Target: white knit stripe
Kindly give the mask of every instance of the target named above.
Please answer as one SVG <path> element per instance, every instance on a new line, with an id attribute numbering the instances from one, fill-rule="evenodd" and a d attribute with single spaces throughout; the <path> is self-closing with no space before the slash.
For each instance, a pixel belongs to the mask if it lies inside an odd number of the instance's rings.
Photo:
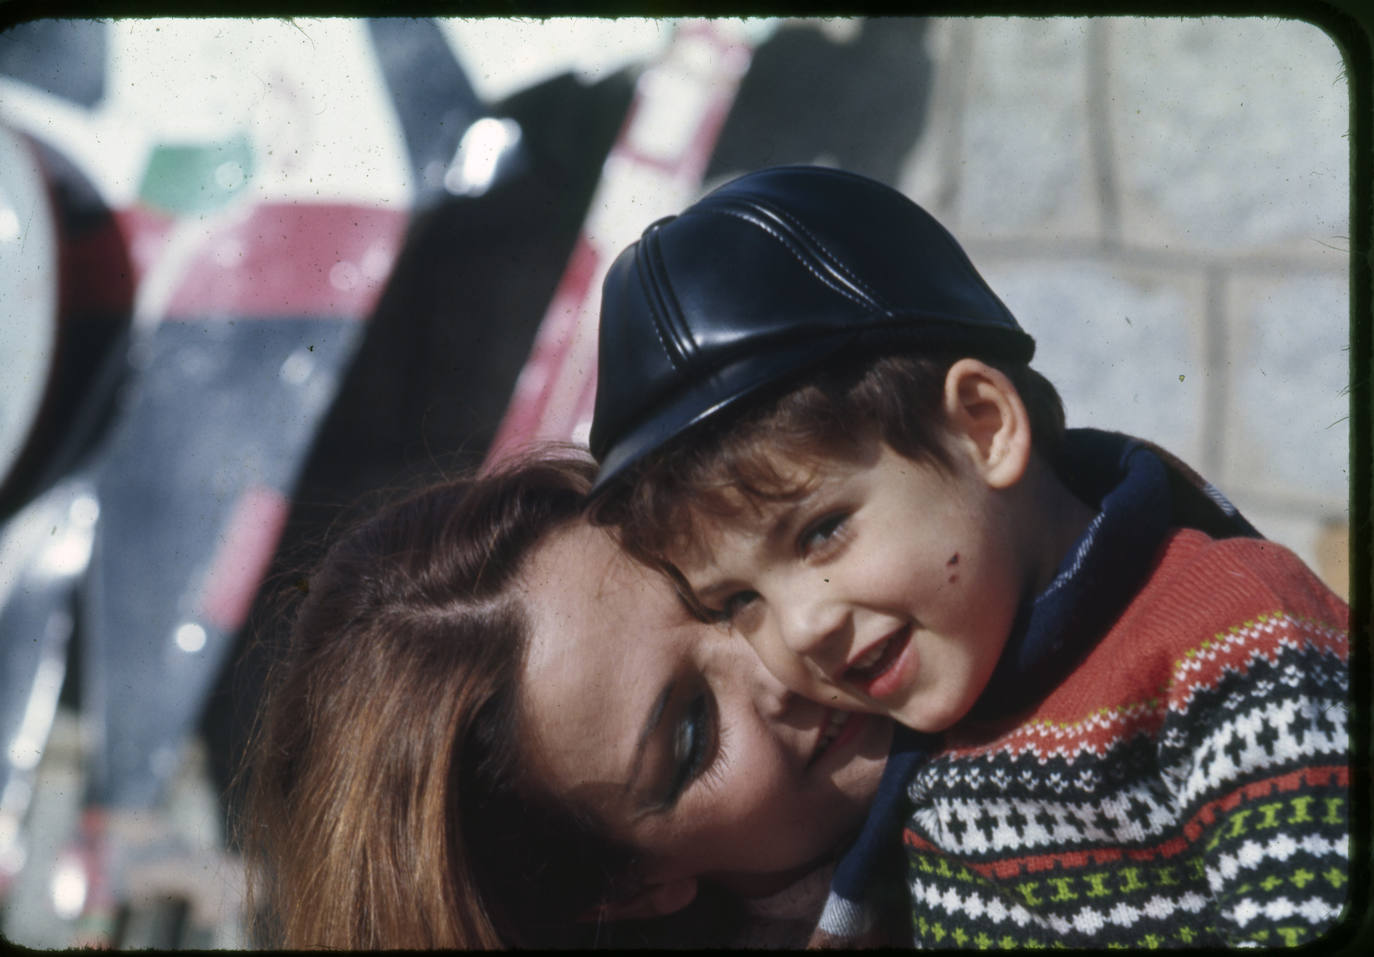
<path id="1" fill-rule="evenodd" d="M 911 820 L 917 831 L 950 854 L 975 856 L 991 852 L 1025 854 L 1072 850 L 1082 845 L 1133 844 L 1173 833 L 1180 826 L 1173 805 L 1161 801 L 1164 791 L 1141 781 L 1093 800 L 1077 801 L 1030 799 L 931 798 L 931 790 L 923 789 L 925 803 L 913 809 Z M 1137 820 L 1141 809 L 1145 811 L 1146 821 Z"/>
<path id="2" fill-rule="evenodd" d="M 1043 849 L 1068 850 L 1083 845 L 1099 845 L 1104 841 L 1133 844 L 1172 833 L 1180 824 L 1176 809 L 1189 806 L 1202 795 L 1220 796 L 1228 786 L 1267 769 L 1327 756 L 1342 759 L 1348 747 L 1345 711 L 1340 705 L 1303 698 L 1258 703 L 1217 727 L 1189 757 L 1191 764 L 1165 770 L 1158 784 L 1144 780 L 1089 800 L 1047 800 L 1043 797 L 1015 798 L 953 797 L 956 775 L 940 774 L 935 766 L 921 769 L 907 790 L 914 805 L 911 822 L 929 839 L 952 854 L 980 855 L 995 852 L 1035 853 Z M 1320 707 L 1334 727 L 1331 734 L 1322 734 L 1309 727 L 1299 739 L 1287 731 L 1295 715 L 1301 712 L 1313 713 Z M 1039 793 L 1095 790 L 1040 767 Z M 1260 730 L 1280 728 L 1269 755 L 1256 741 Z M 1238 736 L 1243 747 L 1237 763 L 1226 750 Z M 1091 769 L 1095 775 L 1085 783 L 1095 786 L 1100 769 Z M 1160 800 L 1168 792 L 1174 796 L 1167 803 Z M 988 783 L 1000 790 L 1003 786 L 990 779 Z M 1142 808 L 1147 820 L 1138 819 Z"/>
<path id="3" fill-rule="evenodd" d="M 977 921 L 981 926 L 996 927 L 1003 925 L 1014 925 L 1020 929 L 1030 925 L 1048 927 L 1047 921 L 1019 904 L 1008 904 L 996 895 L 985 895 L 975 892 L 961 896 L 955 888 L 942 886 L 916 878 L 912 880 L 910 886 L 913 902 L 918 913 L 923 909 L 933 913 L 967 917 Z"/>
<path id="4" fill-rule="evenodd" d="M 929 839 L 950 853 L 979 856 L 990 853 L 1035 853 L 1045 849 L 1065 850 L 1108 842 L 1133 844 L 1172 833 L 1181 823 L 1176 813 L 1205 796 L 1222 796 L 1231 785 L 1255 778 L 1255 773 L 1302 763 L 1318 766 L 1323 758 L 1343 762 L 1348 749 L 1347 716 L 1342 704 L 1303 698 L 1254 703 L 1251 708 L 1238 711 L 1212 731 L 1179 767 L 1165 767 L 1157 782 L 1141 781 L 1104 795 L 1097 793 L 1101 768 L 1089 767 L 1070 777 L 1038 766 L 1037 792 L 1026 798 L 983 797 L 991 787 L 1002 791 L 1008 784 L 988 776 L 980 793 L 959 797 L 958 774 L 943 773 L 935 764 L 919 771 L 907 789 L 914 806 L 911 823 Z M 1295 717 L 1314 715 L 1322 711 L 1333 730 L 1320 734 L 1310 722 L 1299 738 L 1289 731 Z M 1269 754 L 1258 741 L 1265 730 L 1275 732 Z M 1073 800 L 1075 794 L 1086 794 L 1089 799 Z"/>
<path id="5" fill-rule="evenodd" d="M 1261 714 L 1253 711 L 1238 715 L 1236 726 L 1225 734 L 1241 733 L 1250 743 L 1265 724 L 1286 728 L 1276 745 L 1274 756 L 1266 756 L 1259 744 L 1248 743 L 1240 768 L 1261 768 L 1302 756 L 1345 751 L 1347 747 L 1344 702 L 1334 698 L 1322 700 L 1302 696 L 1266 701 Z M 943 772 L 939 788 L 966 786 L 978 789 L 986 784 L 999 791 L 1019 783 L 1028 788 L 1040 782 L 1051 787 L 1074 785 L 1076 790 L 1091 790 L 1083 786 L 1086 777 L 1095 773 L 1090 766 L 1076 771 L 1073 779 L 1065 780 L 1022 769 L 1015 771 L 1007 767 L 1009 760 L 1020 757 L 1025 748 L 1008 748 L 965 758 L 958 762 L 939 762 Z M 1087 725 L 1096 724 L 1103 729 L 1135 722 L 1140 714 L 1133 709 L 1123 709 L 1122 713 L 1096 715 L 1071 727 L 1031 727 L 1027 734 L 1047 741 L 1063 737 L 1081 737 Z M 1314 717 L 1319 709 L 1340 726 L 1333 734 L 1321 735 L 1310 725 L 1305 729 L 1303 739 L 1298 741 L 1286 731 L 1298 709 L 1305 709 L 1307 718 Z M 1037 744 L 1033 750 L 1047 761 L 1058 758 L 1071 763 L 1088 751 L 1099 758 L 1106 755 L 1085 744 L 1076 747 Z M 1181 746 L 1187 737 L 1179 727 L 1168 727 L 1161 733 L 1161 740 L 1168 746 Z M 1226 774 L 1226 768 L 1218 768 L 1217 773 Z M 1274 686 L 1276 692 L 1287 690 Z M 920 797 L 913 792 L 913 801 Z"/>
<path id="6" fill-rule="evenodd" d="M 1200 893 L 1189 891 L 1176 896 L 1154 895 L 1139 906 L 1118 900 L 1105 907 L 1083 906 L 1070 915 L 1033 913 L 1020 904 L 1008 905 L 997 895 L 974 892 L 962 894 L 954 887 L 913 879 L 911 883 L 912 896 L 918 913 L 923 910 L 934 916 L 965 919 L 989 929 L 1000 929 L 1004 925 L 1014 925 L 1019 928 L 1036 925 L 1063 935 L 1073 932 L 1092 934 L 1111 926 L 1129 928 L 1140 922 L 1158 923 L 1202 913 L 1208 905 L 1208 899 Z"/>
<path id="7" fill-rule="evenodd" d="M 1338 866 L 1345 874 L 1347 857 L 1347 840 L 1329 839 L 1314 833 L 1304 834 L 1299 841 L 1286 834 L 1277 834 L 1266 842 L 1247 840 L 1233 853 L 1219 854 L 1207 874 L 1210 889 L 1215 893 L 1221 893 L 1227 885 L 1236 881 L 1243 871 L 1253 871 L 1269 860 L 1285 863 L 1295 854 L 1301 851 L 1324 862 L 1321 867 Z M 1245 875 L 1246 879 L 1253 879 L 1253 875 Z"/>
<path id="8" fill-rule="evenodd" d="M 1342 907 L 1316 896 L 1312 896 L 1298 903 L 1286 897 L 1275 898 L 1261 903 L 1249 897 L 1243 898 L 1222 915 L 1234 921 L 1237 926 L 1243 929 L 1252 921 L 1262 916 L 1269 921 L 1284 920 L 1300 917 L 1313 926 L 1329 923 L 1340 917 Z"/>
<path id="9" fill-rule="evenodd" d="M 1305 695 L 1258 703 L 1246 710 L 1238 710 L 1227 720 L 1214 727 L 1188 755 L 1189 766 L 1172 770 L 1166 777 L 1184 781 L 1178 799 L 1185 805 L 1206 794 L 1213 794 L 1244 777 L 1253 777 L 1253 772 L 1290 765 L 1294 760 L 1305 760 L 1310 765 L 1317 763 L 1310 759 L 1326 756 L 1345 762 L 1349 747 L 1346 702 L 1332 698 L 1315 698 Z M 1257 735 L 1264 729 L 1278 729 L 1270 754 L 1258 742 Z M 1332 725 L 1330 733 L 1321 733 L 1312 721 L 1319 715 Z M 1305 726 L 1300 740 L 1291 733 L 1295 719 L 1303 719 Z M 1237 741 L 1242 747 L 1234 753 Z"/>
<path id="10" fill-rule="evenodd" d="M 1129 928 L 1142 921 L 1156 924 L 1169 920 L 1177 912 L 1192 914 L 1200 913 L 1206 905 L 1206 899 L 1198 894 L 1190 892 L 1175 898 L 1155 896 L 1138 908 L 1120 900 L 1108 910 L 1104 910 L 1085 906 L 1070 918 L 1051 917 L 1050 921 L 1061 934 L 1067 934 L 1071 929 L 1083 933 L 1093 933 L 1112 925 Z"/>

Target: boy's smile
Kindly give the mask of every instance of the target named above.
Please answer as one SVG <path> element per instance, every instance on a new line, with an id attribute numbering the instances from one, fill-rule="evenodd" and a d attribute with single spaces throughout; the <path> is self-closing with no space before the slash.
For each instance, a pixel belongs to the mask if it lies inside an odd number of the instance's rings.
<path id="1" fill-rule="evenodd" d="M 794 690 L 830 704 L 889 715 L 920 731 L 942 731 L 965 715 L 986 684 L 1006 642 L 1021 599 L 1038 584 L 1039 568 L 1006 490 L 989 481 L 975 442 L 951 442 L 953 470 L 908 460 L 874 439 L 859 462 L 828 458 L 816 466 L 788 465 L 805 491 L 797 497 L 752 508 L 745 502 L 733 521 L 704 522 L 705 538 L 693 554 L 671 555 L 702 603 L 746 637 L 773 673 Z"/>

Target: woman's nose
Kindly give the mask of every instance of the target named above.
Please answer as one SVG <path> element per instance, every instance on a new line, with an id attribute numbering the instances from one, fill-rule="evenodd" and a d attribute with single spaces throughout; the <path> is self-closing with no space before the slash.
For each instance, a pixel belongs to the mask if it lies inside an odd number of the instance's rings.
<path id="1" fill-rule="evenodd" d="M 767 721 L 777 722 L 785 719 L 799 699 L 799 695 L 770 670 L 759 657 L 746 647 L 745 656 L 738 664 L 736 673 L 745 677 L 747 692 L 758 714 Z"/>

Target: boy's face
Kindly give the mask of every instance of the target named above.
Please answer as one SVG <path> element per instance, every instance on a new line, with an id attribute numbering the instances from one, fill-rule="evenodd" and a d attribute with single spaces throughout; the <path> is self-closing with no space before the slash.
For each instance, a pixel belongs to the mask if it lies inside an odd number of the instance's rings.
<path id="1" fill-rule="evenodd" d="M 917 730 L 933 732 L 948 728 L 967 713 L 988 681 L 1009 634 L 1022 597 L 1034 584 L 1028 565 L 1018 553 L 1013 511 L 987 477 L 972 443 L 952 443 L 952 471 L 906 459 L 878 440 L 856 461 L 826 460 L 819 466 L 788 465 L 798 477 L 811 477 L 807 492 L 796 500 L 743 506 L 734 520 L 703 522 L 704 535 L 692 554 L 670 555 L 702 603 L 747 638 L 767 666 L 790 689 L 826 703 L 890 716 Z"/>

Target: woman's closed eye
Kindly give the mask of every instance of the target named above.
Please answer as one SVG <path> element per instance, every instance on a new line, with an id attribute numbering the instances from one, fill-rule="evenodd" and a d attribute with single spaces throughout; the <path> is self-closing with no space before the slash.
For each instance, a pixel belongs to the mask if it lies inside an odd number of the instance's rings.
<path id="1" fill-rule="evenodd" d="M 662 803 L 663 808 L 670 808 L 676 803 L 688 786 L 710 768 L 718 758 L 721 749 L 718 715 L 713 696 L 707 691 L 703 691 L 694 697 L 674 728 L 673 739 L 672 777 Z"/>

